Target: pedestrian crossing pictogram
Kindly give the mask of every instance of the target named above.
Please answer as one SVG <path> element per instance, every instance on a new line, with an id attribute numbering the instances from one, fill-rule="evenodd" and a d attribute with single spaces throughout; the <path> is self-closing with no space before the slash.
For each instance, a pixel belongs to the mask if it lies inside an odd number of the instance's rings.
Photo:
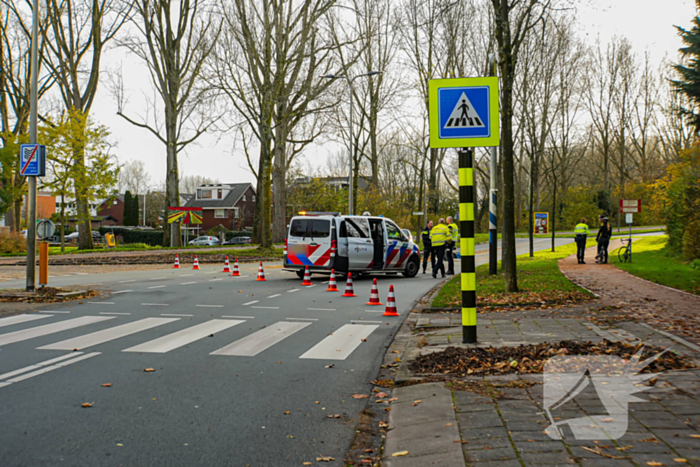
<path id="1" fill-rule="evenodd" d="M 446 129 L 464 127 L 485 127 L 473 105 L 465 92 L 463 92 L 457 102 L 444 127 Z"/>

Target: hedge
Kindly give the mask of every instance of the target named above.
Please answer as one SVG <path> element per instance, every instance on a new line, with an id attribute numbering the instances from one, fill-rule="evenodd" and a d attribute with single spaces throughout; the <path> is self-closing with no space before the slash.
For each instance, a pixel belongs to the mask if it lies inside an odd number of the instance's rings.
<path id="1" fill-rule="evenodd" d="M 108 233 L 114 233 L 115 236 L 121 237 L 121 242 L 129 244 L 132 243 L 143 243 L 152 246 L 162 246 L 163 242 L 163 231 L 148 231 L 127 229 L 120 227 L 100 227 L 99 231 L 101 235 Z"/>

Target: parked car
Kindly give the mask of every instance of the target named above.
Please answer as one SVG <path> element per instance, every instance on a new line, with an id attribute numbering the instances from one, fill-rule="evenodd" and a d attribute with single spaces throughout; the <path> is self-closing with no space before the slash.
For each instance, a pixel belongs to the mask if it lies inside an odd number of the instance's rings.
<path id="1" fill-rule="evenodd" d="M 231 238 L 231 239 L 224 242 L 223 245 L 229 245 L 244 244 L 251 243 L 251 237 L 245 236 L 238 236 Z"/>
<path id="2" fill-rule="evenodd" d="M 68 240 L 78 239 L 79 237 L 79 231 L 78 233 L 77 231 L 72 233 L 65 236 L 64 238 Z M 92 231 L 92 234 L 93 240 L 100 240 L 101 238 L 101 234 L 97 231 Z"/>
<path id="3" fill-rule="evenodd" d="M 201 236 L 189 241 L 189 245 L 204 246 L 215 246 L 220 244 L 220 240 L 216 237 L 210 236 Z"/>

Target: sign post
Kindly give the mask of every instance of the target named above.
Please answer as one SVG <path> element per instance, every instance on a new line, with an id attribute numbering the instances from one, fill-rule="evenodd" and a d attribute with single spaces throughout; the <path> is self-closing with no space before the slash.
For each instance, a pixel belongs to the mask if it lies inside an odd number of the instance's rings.
<path id="1" fill-rule="evenodd" d="M 475 266 L 473 159 L 473 147 L 500 145 L 498 81 L 497 77 L 480 78 L 434 79 L 429 82 L 430 148 L 457 148 L 459 168 L 459 221 L 461 260 L 462 318 L 463 343 L 477 343 L 476 283 Z"/>
<path id="2" fill-rule="evenodd" d="M 544 212 L 535 212 L 534 215 L 535 219 L 534 226 L 534 234 L 549 234 L 549 229 L 548 214 L 550 213 Z"/>

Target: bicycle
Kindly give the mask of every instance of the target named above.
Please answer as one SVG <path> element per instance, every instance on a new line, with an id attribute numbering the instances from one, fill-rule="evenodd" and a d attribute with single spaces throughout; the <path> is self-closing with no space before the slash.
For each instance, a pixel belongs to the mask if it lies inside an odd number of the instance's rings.
<path id="1" fill-rule="evenodd" d="M 622 239 L 623 246 L 626 241 L 627 245 L 622 247 L 618 251 L 618 258 L 621 263 L 631 262 L 632 254 L 632 239 L 631 236 L 628 240 Z"/>

